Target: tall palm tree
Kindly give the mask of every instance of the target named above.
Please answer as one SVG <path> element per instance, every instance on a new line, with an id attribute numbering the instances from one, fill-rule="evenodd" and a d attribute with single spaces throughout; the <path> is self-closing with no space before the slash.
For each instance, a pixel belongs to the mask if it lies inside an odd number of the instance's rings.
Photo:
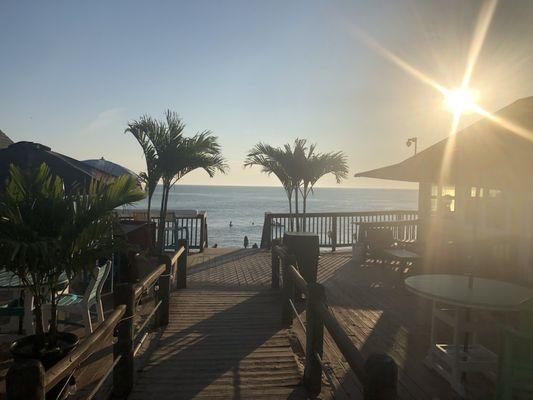
<path id="1" fill-rule="evenodd" d="M 314 186 L 320 178 L 328 174 L 333 174 L 338 184 L 347 177 L 349 170 L 345 154 L 343 152 L 317 153 L 315 151 L 316 146 L 310 146 L 306 156 L 304 172 L 302 179 L 302 184 L 300 188 L 303 201 L 303 229 L 306 230 L 305 218 L 307 207 L 307 199 L 310 193 L 312 193 Z"/>
<path id="2" fill-rule="evenodd" d="M 226 163 L 221 154 L 221 148 L 218 142 L 218 138 L 209 131 L 205 131 L 188 138 L 182 134 L 186 126 L 174 111 L 166 110 L 165 121 L 158 121 L 146 115 L 140 119 L 143 136 L 153 151 L 153 155 L 162 184 L 162 195 L 160 209 L 160 215 L 158 227 L 157 246 L 158 251 L 162 252 L 164 248 L 164 233 L 169 195 L 171 189 L 177 181 L 190 172 L 202 168 L 211 178 L 217 171 L 225 173 L 227 169 Z"/>

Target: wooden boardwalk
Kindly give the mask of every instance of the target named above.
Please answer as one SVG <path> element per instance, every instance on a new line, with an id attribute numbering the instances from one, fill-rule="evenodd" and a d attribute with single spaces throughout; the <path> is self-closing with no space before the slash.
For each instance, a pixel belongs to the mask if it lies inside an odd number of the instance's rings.
<path id="1" fill-rule="evenodd" d="M 264 269 L 267 253 L 244 251 L 229 255 L 221 256 L 222 260 L 203 259 L 189 270 L 189 289 L 172 293 L 170 323 L 163 333 L 157 346 L 139 373 L 134 389 L 129 399 L 133 400 L 150 399 L 270 399 L 306 398 L 300 385 L 301 371 L 290 342 L 289 331 L 281 328 L 279 296 L 268 288 L 269 282 L 268 270 Z M 263 265 L 263 272 L 254 271 L 254 265 Z"/>

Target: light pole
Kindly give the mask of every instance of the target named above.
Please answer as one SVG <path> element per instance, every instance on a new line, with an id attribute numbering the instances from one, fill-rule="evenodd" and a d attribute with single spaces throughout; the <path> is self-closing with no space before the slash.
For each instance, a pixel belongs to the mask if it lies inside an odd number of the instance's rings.
<path id="1" fill-rule="evenodd" d="M 417 152 L 417 137 L 411 137 L 413 138 L 408 138 L 406 143 L 407 147 L 410 147 L 413 143 L 414 145 L 414 153 L 416 156 Z"/>

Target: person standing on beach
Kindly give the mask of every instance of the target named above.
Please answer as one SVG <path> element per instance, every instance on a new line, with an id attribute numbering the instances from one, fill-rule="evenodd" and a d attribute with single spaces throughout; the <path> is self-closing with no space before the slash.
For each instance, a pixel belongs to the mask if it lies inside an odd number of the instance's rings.
<path id="1" fill-rule="evenodd" d="M 244 248 L 248 248 L 249 242 L 249 240 L 247 236 L 245 234 L 244 239 Z"/>

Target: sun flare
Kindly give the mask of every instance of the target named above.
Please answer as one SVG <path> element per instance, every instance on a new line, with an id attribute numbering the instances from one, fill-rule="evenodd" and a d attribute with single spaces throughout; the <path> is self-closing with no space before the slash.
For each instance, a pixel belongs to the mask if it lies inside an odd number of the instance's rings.
<path id="1" fill-rule="evenodd" d="M 445 93 L 445 102 L 446 106 L 454 112 L 454 114 L 461 114 L 468 113 L 472 112 L 476 110 L 476 103 L 477 97 L 474 91 L 468 88 L 459 88 L 450 90 Z"/>

